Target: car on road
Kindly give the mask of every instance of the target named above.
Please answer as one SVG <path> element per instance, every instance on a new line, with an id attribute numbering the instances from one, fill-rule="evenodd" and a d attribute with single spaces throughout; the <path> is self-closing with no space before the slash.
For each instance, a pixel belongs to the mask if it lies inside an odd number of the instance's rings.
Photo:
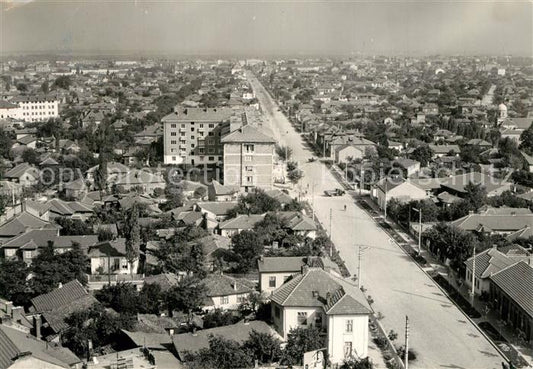
<path id="1" fill-rule="evenodd" d="M 345 194 L 345 191 L 339 188 L 337 188 L 333 190 L 328 190 L 324 191 L 325 195 L 331 197 L 337 196 L 341 196 Z"/>

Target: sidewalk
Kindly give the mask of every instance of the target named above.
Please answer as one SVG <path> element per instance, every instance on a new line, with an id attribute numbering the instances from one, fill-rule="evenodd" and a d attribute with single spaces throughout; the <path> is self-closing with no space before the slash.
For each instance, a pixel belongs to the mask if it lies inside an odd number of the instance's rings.
<path id="1" fill-rule="evenodd" d="M 510 345 L 529 363 L 529 367 L 533 367 L 533 348 L 529 348 L 519 344 L 515 331 L 500 320 L 495 312 L 490 310 L 488 303 L 482 301 L 476 296 L 474 300 L 473 307 L 483 315 L 479 318 L 472 318 L 472 321 L 478 326 L 482 323 L 490 323 L 495 329 L 494 334 L 488 333 L 486 329 L 482 329 L 505 354 L 513 351 L 507 346 Z M 458 285 L 456 278 L 449 273 L 449 268 L 437 259 L 426 248 L 425 250 L 422 244 L 421 255 L 428 263 L 424 266 L 420 266 L 427 272 L 434 271 L 442 276 L 465 298 L 470 302 L 470 297 L 468 289 L 466 285 Z M 416 239 L 405 231 L 396 223 L 383 218 L 383 220 L 391 229 L 384 229 L 393 237 L 392 231 L 403 240 L 405 244 L 400 246 L 409 252 L 409 248 L 416 251 L 418 248 L 418 239 Z M 362 198 L 361 201 L 365 201 L 373 210 L 381 213 L 381 211 L 374 202 L 367 198 Z M 507 343 L 502 340 L 498 340 L 498 332 L 507 342 Z M 398 237 L 394 237 L 397 242 Z"/>

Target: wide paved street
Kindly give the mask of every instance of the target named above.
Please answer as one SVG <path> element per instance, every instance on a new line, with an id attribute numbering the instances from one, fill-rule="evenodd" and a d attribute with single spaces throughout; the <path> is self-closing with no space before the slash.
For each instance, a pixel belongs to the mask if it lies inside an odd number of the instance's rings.
<path id="1" fill-rule="evenodd" d="M 394 329 L 399 335 L 398 341 L 402 343 L 406 314 L 410 321 L 410 347 L 417 353 L 418 359 L 410 364 L 410 368 L 455 368 L 482 369 L 501 368 L 502 357 L 467 319 L 440 291 L 432 280 L 417 267 L 411 260 L 364 211 L 357 206 L 349 195 L 333 198 L 322 195 L 324 190 L 342 187 L 321 162 L 308 163 L 307 159 L 312 156 L 300 136 L 293 128 L 263 87 L 255 77 L 248 73 L 248 77 L 271 125 L 272 130 L 278 142 L 289 145 L 293 150 L 293 158 L 298 161 L 305 174 L 301 182 L 302 189 L 309 191 L 308 200 L 313 204 L 317 217 L 327 230 L 330 231 L 330 210 L 332 215 L 332 238 L 352 275 L 357 273 L 357 243 L 367 247 L 363 252 L 362 267 L 362 283 L 374 300 L 374 310 L 384 315 L 382 322 L 387 330 Z"/>

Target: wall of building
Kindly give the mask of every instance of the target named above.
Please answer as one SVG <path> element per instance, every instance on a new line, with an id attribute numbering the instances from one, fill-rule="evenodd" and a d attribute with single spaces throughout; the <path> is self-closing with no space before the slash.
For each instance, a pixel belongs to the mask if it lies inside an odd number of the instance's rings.
<path id="1" fill-rule="evenodd" d="M 245 301 L 249 294 L 250 293 L 241 293 L 243 294 L 227 295 L 227 303 L 223 302 L 224 296 L 214 296 L 210 298 L 214 301 L 214 306 L 207 306 L 203 309 L 206 310 L 218 309 L 227 310 L 234 310 L 238 308 L 241 303 Z"/>
<path id="2" fill-rule="evenodd" d="M 291 276 L 298 273 L 298 271 L 294 272 L 289 272 L 267 273 L 260 273 L 260 291 L 265 293 L 269 295 L 278 288 Z M 270 287 L 269 281 L 271 276 L 276 278 L 276 283 L 275 287 Z"/>
<path id="3" fill-rule="evenodd" d="M 273 184 L 273 168 L 274 144 L 262 144 L 252 143 L 248 144 L 236 143 L 226 143 L 224 146 L 224 185 L 237 186 L 243 189 L 256 187 L 264 189 L 271 189 Z M 245 145 L 253 145 L 254 149 L 253 152 L 248 152 Z"/>
<path id="4" fill-rule="evenodd" d="M 345 358 L 345 342 L 352 342 L 352 355 L 357 358 L 358 357 L 363 358 L 368 355 L 368 341 L 369 337 L 368 328 L 368 315 L 334 315 L 332 316 L 328 316 L 328 351 L 329 357 L 332 363 L 342 363 Z M 346 320 L 353 320 L 353 327 L 352 332 L 346 332 Z"/>

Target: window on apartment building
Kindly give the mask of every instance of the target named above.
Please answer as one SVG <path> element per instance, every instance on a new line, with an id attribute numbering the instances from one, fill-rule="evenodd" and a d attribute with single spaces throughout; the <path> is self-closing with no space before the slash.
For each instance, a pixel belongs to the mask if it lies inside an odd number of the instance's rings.
<path id="1" fill-rule="evenodd" d="M 202 131 L 198 132 L 198 135 L 201 137 L 205 136 L 204 135 L 204 133 L 205 132 Z"/>
<path id="2" fill-rule="evenodd" d="M 202 128 L 204 127 L 204 124 L 200 124 L 199 127 Z"/>
<path id="3" fill-rule="evenodd" d="M 175 144 L 178 142 L 175 140 L 171 140 L 171 144 Z"/>
<path id="4" fill-rule="evenodd" d="M 186 135 L 185 132 L 180 132 L 180 136 L 184 137 Z"/>
<path id="5" fill-rule="evenodd" d="M 252 172 L 253 171 L 253 167 L 251 166 L 246 166 L 245 169 L 247 172 Z"/>
<path id="6" fill-rule="evenodd" d="M 274 288 L 276 287 L 276 278 L 275 276 L 271 276 L 270 278 L 269 276 L 269 287 Z"/>
<path id="7" fill-rule="evenodd" d="M 176 136 L 176 132 L 171 132 L 171 136 Z"/>
<path id="8" fill-rule="evenodd" d="M 244 151 L 247 153 L 253 153 L 254 151 L 254 145 L 252 144 L 245 144 L 244 147 Z"/>
<path id="9" fill-rule="evenodd" d="M 172 161 L 176 161 L 176 156 L 172 156 Z"/>
<path id="10" fill-rule="evenodd" d="M 210 154 L 214 154 L 215 152 L 214 148 L 209 148 L 208 151 Z"/>
<path id="11" fill-rule="evenodd" d="M 171 128 L 176 128 L 177 125 L 175 124 L 171 124 Z"/>
<path id="12" fill-rule="evenodd" d="M 247 175 L 246 180 L 248 183 L 252 183 L 253 182 L 253 178 L 252 176 L 248 176 Z"/>
<path id="13" fill-rule="evenodd" d="M 212 122 L 210 125 L 209 123 L 209 128 L 214 128 L 214 124 Z"/>
<path id="14" fill-rule="evenodd" d="M 352 343 L 351 341 L 348 341 L 344 342 L 344 356 L 345 358 L 349 358 L 352 354 Z"/>
<path id="15" fill-rule="evenodd" d="M 181 128 L 185 128 L 187 126 L 185 124 L 181 124 Z"/>
<path id="16" fill-rule="evenodd" d="M 191 132 L 194 132 L 195 128 L 193 127 L 191 127 Z"/>
<path id="17" fill-rule="evenodd" d="M 346 333 L 352 333 L 353 331 L 353 320 L 351 319 L 347 319 L 345 323 L 345 329 Z"/>
<path id="18" fill-rule="evenodd" d="M 246 156 L 245 157 L 245 161 L 252 161 L 252 157 L 248 155 Z"/>
<path id="19" fill-rule="evenodd" d="M 229 297 L 227 296 L 222 296 L 221 299 L 221 304 L 228 304 L 229 302 Z"/>
<path id="20" fill-rule="evenodd" d="M 209 156 L 208 159 L 210 161 L 214 161 L 214 157 L 213 156 Z"/>
<path id="21" fill-rule="evenodd" d="M 200 147 L 199 149 L 199 153 L 202 154 L 204 154 L 204 150 L 205 151 L 203 147 Z"/>
<path id="22" fill-rule="evenodd" d="M 307 325 L 307 312 L 298 312 L 297 315 L 297 321 L 298 325 L 304 326 Z"/>
<path id="23" fill-rule="evenodd" d="M 194 137 L 196 136 L 192 135 L 189 137 L 193 140 L 196 138 Z"/>
<path id="24" fill-rule="evenodd" d="M 280 316 L 280 308 L 277 306 L 275 306 L 274 309 L 274 313 L 276 318 L 279 318 Z"/>
<path id="25" fill-rule="evenodd" d="M 208 132 L 208 136 L 212 136 L 215 134 L 212 132 Z"/>

